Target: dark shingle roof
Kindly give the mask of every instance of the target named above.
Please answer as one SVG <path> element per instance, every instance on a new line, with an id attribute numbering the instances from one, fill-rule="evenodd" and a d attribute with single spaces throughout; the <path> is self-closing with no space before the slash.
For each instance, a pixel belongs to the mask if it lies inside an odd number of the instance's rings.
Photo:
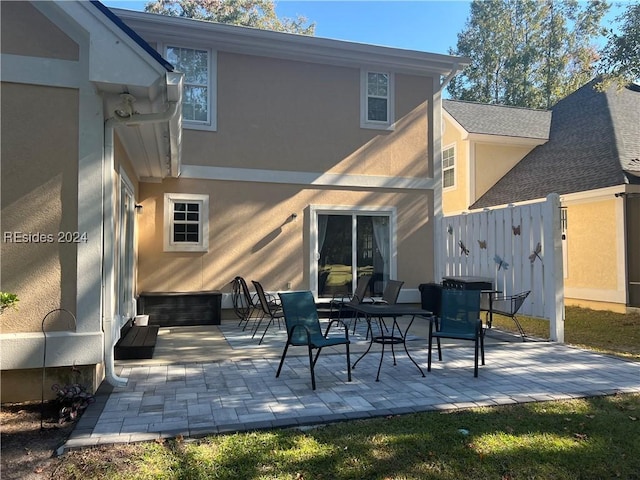
<path id="1" fill-rule="evenodd" d="M 598 80 L 593 80 L 556 104 L 552 109 L 552 116 L 549 142 L 535 148 L 469 208 L 473 209 L 542 198 L 551 193 L 566 194 L 631 183 L 640 183 L 640 161 L 634 159 L 640 158 L 640 90 L 636 86 L 619 89 L 614 86 L 604 92 L 593 89 Z"/>
<path id="2" fill-rule="evenodd" d="M 443 107 L 466 131 L 470 133 L 541 139 L 549 139 L 549 130 L 551 118 L 551 112 L 549 111 L 499 105 L 487 104 L 453 100 L 443 100 Z"/>

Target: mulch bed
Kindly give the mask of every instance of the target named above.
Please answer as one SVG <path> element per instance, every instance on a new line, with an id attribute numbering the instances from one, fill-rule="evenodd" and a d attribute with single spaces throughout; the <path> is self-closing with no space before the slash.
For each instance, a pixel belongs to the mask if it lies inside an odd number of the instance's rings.
<path id="1" fill-rule="evenodd" d="M 38 401 L 33 403 L 3 404 L 0 411 L 1 440 L 0 476 L 3 480 L 16 479 L 37 480 L 51 477 L 51 470 L 57 462 L 55 456 L 56 449 L 63 445 L 73 429 L 74 423 L 69 422 L 64 424 L 58 424 L 58 405 L 54 402 L 45 402 L 43 409 Z M 41 426 L 41 413 L 42 415 L 42 429 Z"/>

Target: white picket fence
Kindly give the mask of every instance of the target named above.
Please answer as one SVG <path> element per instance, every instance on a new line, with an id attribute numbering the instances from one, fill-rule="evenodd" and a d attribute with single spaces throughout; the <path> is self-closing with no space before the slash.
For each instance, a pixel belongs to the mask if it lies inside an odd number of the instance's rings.
<path id="1" fill-rule="evenodd" d="M 440 217 L 437 230 L 437 266 L 438 278 L 445 276 L 479 276 L 492 278 L 496 289 L 508 295 L 530 290 L 531 292 L 519 312 L 525 315 L 549 320 L 551 340 L 564 342 L 564 304 L 560 201 L 557 194 L 550 194 L 545 201 L 518 206 L 492 209 L 453 216 Z"/>

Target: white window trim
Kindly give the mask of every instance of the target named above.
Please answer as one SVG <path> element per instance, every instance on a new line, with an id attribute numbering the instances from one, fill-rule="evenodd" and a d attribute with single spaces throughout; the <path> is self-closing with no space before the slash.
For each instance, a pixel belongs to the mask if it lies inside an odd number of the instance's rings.
<path id="1" fill-rule="evenodd" d="M 361 69 L 360 76 L 360 128 L 386 130 L 395 130 L 395 77 L 393 72 L 370 68 L 368 69 Z M 388 120 L 384 122 L 368 120 L 367 116 L 368 112 L 367 105 L 368 93 L 367 89 L 368 83 L 368 73 L 383 73 L 388 75 Z"/>
<path id="2" fill-rule="evenodd" d="M 209 245 L 209 196 L 201 194 L 173 193 L 165 193 L 164 198 L 164 252 L 207 252 Z M 174 243 L 172 233 L 173 215 L 173 202 L 180 202 L 201 203 L 201 207 L 200 242 L 196 243 Z"/>
<path id="3" fill-rule="evenodd" d="M 318 247 L 318 233 L 317 229 L 318 215 L 322 214 L 371 215 L 388 216 L 390 229 L 390 249 L 389 270 L 390 278 L 397 278 L 397 208 L 388 206 L 357 206 L 335 205 L 310 205 L 309 209 L 310 217 L 310 289 L 313 293 L 315 298 L 318 298 L 318 270 L 317 265 L 319 256 Z"/>
<path id="4" fill-rule="evenodd" d="M 451 190 L 456 188 L 457 182 L 457 175 L 456 171 L 458 162 L 457 161 L 457 152 L 456 143 L 445 146 L 442 150 L 442 163 L 444 163 L 444 152 L 450 149 L 453 149 L 453 154 L 454 162 L 453 167 L 446 168 L 442 164 L 442 185 L 443 191 Z M 453 185 L 446 187 L 444 185 L 444 180 L 445 170 L 453 169 L 454 173 L 453 180 Z"/>
<path id="5" fill-rule="evenodd" d="M 162 51 L 165 57 L 167 56 L 167 47 L 174 47 L 207 51 L 209 59 L 208 73 L 209 81 L 209 106 L 209 120 L 206 122 L 201 122 L 191 121 L 183 118 L 182 123 L 182 127 L 186 129 L 210 131 L 217 131 L 217 51 L 205 47 L 179 42 L 164 42 L 162 45 Z"/>

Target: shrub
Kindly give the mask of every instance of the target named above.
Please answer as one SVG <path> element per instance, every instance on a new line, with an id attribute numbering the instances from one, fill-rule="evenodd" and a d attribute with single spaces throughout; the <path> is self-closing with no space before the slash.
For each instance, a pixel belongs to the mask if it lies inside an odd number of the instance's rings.
<path id="1" fill-rule="evenodd" d="M 57 396 L 56 401 L 60 404 L 59 417 L 59 424 L 69 421 L 75 421 L 89 405 L 95 401 L 95 396 L 87 391 L 85 387 L 77 383 L 75 384 L 69 384 L 62 387 L 56 384 L 52 388 L 56 393 Z"/>

